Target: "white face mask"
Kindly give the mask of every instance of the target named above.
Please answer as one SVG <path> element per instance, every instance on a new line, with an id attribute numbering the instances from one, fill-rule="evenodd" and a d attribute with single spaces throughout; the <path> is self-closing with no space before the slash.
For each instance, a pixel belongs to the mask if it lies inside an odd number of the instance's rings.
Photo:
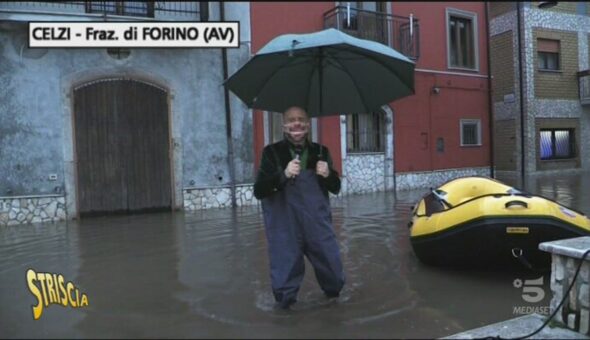
<path id="1" fill-rule="evenodd" d="M 307 122 L 301 122 L 297 121 L 295 122 L 287 123 L 283 125 L 283 130 L 289 137 L 295 141 L 299 141 L 303 140 L 306 136 L 309 130 L 309 123 Z"/>

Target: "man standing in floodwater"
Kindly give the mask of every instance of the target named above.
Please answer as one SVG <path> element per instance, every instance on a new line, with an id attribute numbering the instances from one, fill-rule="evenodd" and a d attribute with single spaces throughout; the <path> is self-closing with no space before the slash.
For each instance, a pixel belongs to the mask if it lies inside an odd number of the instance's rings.
<path id="1" fill-rule="evenodd" d="M 283 112 L 283 129 L 285 137 L 282 141 L 266 146 L 263 151 L 261 162 L 254 187 L 255 198 L 262 200 L 262 204 L 269 255 L 272 287 L 277 307 L 287 309 L 297 301 L 297 296 L 304 274 L 304 254 L 308 258 L 314 269 L 317 281 L 327 297 L 338 297 L 344 284 L 344 275 L 338 245 L 332 225 L 332 218 L 328 192 L 339 194 L 341 184 L 338 172 L 333 169 L 332 162 L 328 149 L 322 145 L 308 141 L 310 122 L 306 111 L 298 107 L 292 107 Z"/>

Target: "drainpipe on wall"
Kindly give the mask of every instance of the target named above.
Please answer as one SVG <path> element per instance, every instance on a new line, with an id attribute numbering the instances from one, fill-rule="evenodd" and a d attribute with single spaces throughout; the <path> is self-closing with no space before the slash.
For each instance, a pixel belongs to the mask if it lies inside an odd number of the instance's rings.
<path id="1" fill-rule="evenodd" d="M 489 3 L 485 2 L 485 7 L 486 34 L 487 47 L 488 80 L 488 102 L 489 124 L 488 122 L 489 130 L 490 156 L 490 177 L 494 178 L 495 176 L 494 169 L 495 165 L 494 160 L 494 131 L 493 127 L 494 123 L 493 107 L 492 88 L 491 60 L 490 51 L 489 21 Z"/>
<path id="2" fill-rule="evenodd" d="M 520 108 L 520 117 L 521 161 L 521 184 L 524 188 L 525 180 L 525 146 L 524 135 L 525 131 L 524 126 L 525 121 L 524 112 L 524 97 L 523 74 L 522 41 L 521 24 L 522 6 L 523 2 L 517 2 L 517 20 L 518 42 L 519 78 L 519 86 L 520 100 L 519 104 Z"/>
<path id="3" fill-rule="evenodd" d="M 235 175 L 234 152 L 232 134 L 232 129 L 231 110 L 229 96 L 229 91 L 227 87 L 223 86 L 224 90 L 224 102 L 225 110 L 226 130 L 226 134 L 228 149 L 228 162 L 230 179 L 231 199 L 232 207 L 236 207 L 236 190 Z M 223 79 L 228 79 L 228 68 L 227 49 L 222 47 L 222 57 Z M 225 22 L 225 2 L 221 1 L 220 4 L 220 21 Z"/>

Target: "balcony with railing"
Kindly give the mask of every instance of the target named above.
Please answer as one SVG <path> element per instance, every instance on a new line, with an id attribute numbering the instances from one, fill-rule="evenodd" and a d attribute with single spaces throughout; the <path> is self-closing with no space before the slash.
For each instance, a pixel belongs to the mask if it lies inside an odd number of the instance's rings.
<path id="1" fill-rule="evenodd" d="M 338 6 L 324 13 L 324 28 L 335 28 L 353 36 L 364 39 L 376 41 L 389 46 L 408 57 L 415 60 L 419 57 L 419 23 L 417 19 L 412 17 L 403 17 L 380 12 L 350 8 L 346 6 Z"/>
<path id="2" fill-rule="evenodd" d="M 578 77 L 579 87 L 579 97 L 581 105 L 590 105 L 590 70 L 585 70 L 577 73 Z"/>
<path id="3" fill-rule="evenodd" d="M 35 2 L 27 1 L 12 1 L 10 2 L 0 2 L 0 19 L 19 21 L 55 19 L 71 19 L 77 17 L 86 20 L 143 20 L 150 19 L 166 21 L 208 21 L 208 2 L 156 1 L 39 1 Z"/>

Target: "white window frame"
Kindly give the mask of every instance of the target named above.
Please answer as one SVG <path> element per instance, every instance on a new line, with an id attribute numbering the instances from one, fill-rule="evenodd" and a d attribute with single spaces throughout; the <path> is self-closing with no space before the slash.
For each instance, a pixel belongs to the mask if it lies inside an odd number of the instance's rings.
<path id="1" fill-rule="evenodd" d="M 481 123 L 481 119 L 460 119 L 460 146 L 465 147 L 472 147 L 481 146 L 482 144 Z M 476 124 L 477 128 L 477 144 L 464 144 L 463 127 L 467 124 Z"/>
<path id="2" fill-rule="evenodd" d="M 477 13 L 451 8 L 446 8 L 446 16 L 445 25 L 446 32 L 447 62 L 447 68 L 449 69 L 471 71 L 475 71 L 479 72 L 479 41 L 478 18 Z M 451 49 L 450 42 L 451 42 L 449 26 L 450 18 L 451 16 L 458 17 L 466 19 L 470 19 L 472 22 L 473 32 L 474 43 L 473 41 L 474 57 L 474 68 L 460 67 L 451 65 Z"/>

